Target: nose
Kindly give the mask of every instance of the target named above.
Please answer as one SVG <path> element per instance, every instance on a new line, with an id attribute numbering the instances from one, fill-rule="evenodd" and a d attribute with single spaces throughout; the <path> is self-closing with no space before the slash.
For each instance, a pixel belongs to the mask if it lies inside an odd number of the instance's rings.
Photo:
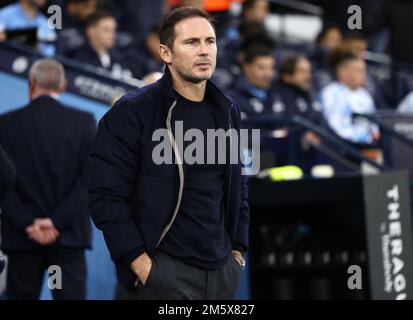
<path id="1" fill-rule="evenodd" d="M 200 45 L 200 49 L 199 54 L 203 56 L 205 56 L 209 55 L 209 49 L 207 43 L 203 41 Z"/>

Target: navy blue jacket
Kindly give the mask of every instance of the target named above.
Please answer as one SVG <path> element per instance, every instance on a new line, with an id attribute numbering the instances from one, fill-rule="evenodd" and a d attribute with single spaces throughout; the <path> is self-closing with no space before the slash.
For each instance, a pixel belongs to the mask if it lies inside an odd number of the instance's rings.
<path id="1" fill-rule="evenodd" d="M 153 148 L 160 142 L 152 141 L 154 130 L 167 128 L 168 116 L 176 100 L 174 95 L 171 74 L 167 68 L 164 78 L 153 84 L 122 97 L 100 122 L 92 154 L 94 163 L 89 192 L 89 202 L 93 220 L 96 225 L 103 233 L 112 258 L 116 265 L 119 281 L 127 287 L 131 287 L 137 278 L 130 268 L 130 264 L 143 253 L 153 254 L 166 228 L 170 223 L 174 213 L 179 206 L 179 196 L 183 181 L 181 173 L 185 176 L 186 166 L 182 169 L 177 165 L 156 165 L 152 159 Z M 241 175 L 241 164 L 226 166 L 224 183 L 225 199 L 226 228 L 234 249 L 244 251 L 248 250 L 249 212 L 247 178 Z M 208 80 L 207 93 L 222 115 L 218 127 L 240 129 L 240 110 L 233 100 L 224 95 L 212 82 Z M 227 149 L 227 159 L 229 154 Z"/>
<path id="2" fill-rule="evenodd" d="M 91 246 L 90 231 L 90 216 L 88 211 L 87 190 L 88 183 L 87 179 L 88 167 L 90 163 L 89 156 L 96 128 L 96 124 L 93 115 L 82 111 L 66 107 L 53 98 L 47 96 L 43 96 L 36 99 L 24 108 L 10 112 L 0 117 L 0 142 L 16 169 L 16 183 L 2 205 L 1 246 L 5 253 L 39 248 L 40 246 L 28 239 L 25 230 L 37 218 L 51 218 L 61 234 L 55 246 L 82 248 L 87 248 Z"/>
<path id="3" fill-rule="evenodd" d="M 85 63 L 111 71 L 116 71 L 121 70 L 130 76 L 132 76 L 132 74 L 128 67 L 124 62 L 122 56 L 115 48 L 108 51 L 110 58 L 110 66 L 106 67 L 103 66 L 99 57 L 96 51 L 87 43 L 80 47 L 81 48 L 76 49 L 66 55 L 70 58 Z"/>

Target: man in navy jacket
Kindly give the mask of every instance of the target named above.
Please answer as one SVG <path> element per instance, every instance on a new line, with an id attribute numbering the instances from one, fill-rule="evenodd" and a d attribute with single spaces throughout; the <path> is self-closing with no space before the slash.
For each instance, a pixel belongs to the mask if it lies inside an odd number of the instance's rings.
<path id="1" fill-rule="evenodd" d="M 65 88 L 65 78 L 63 66 L 54 60 L 44 59 L 36 62 L 32 67 L 29 74 L 29 89 L 30 105 L 0 116 L 0 142 L 16 169 L 16 184 L 2 203 L 1 226 L 1 248 L 9 257 L 7 280 L 7 297 L 11 300 L 35 300 L 39 298 L 45 272 L 52 266 L 59 266 L 61 273 L 61 290 L 52 290 L 54 299 L 86 299 L 86 272 L 85 249 L 91 246 L 88 202 L 87 177 L 90 151 L 96 129 L 95 120 L 91 114 L 64 106 L 58 101 L 59 95 Z"/>
<path id="2" fill-rule="evenodd" d="M 204 134 L 210 129 L 240 129 L 240 115 L 238 106 L 209 80 L 215 70 L 217 49 L 215 31 L 208 15 L 199 9 L 182 8 L 173 11 L 166 17 L 160 32 L 160 55 L 167 66 L 164 77 L 156 83 L 123 97 L 103 119 L 100 123 L 92 155 L 94 163 L 89 192 L 89 201 L 93 219 L 97 227 L 102 230 L 108 247 L 116 266 L 120 283 L 136 293 L 139 299 L 234 299 L 239 285 L 241 271 L 245 264 L 242 256 L 248 249 L 249 214 L 246 177 L 242 175 L 241 163 L 229 162 L 228 148 L 225 149 L 225 163 L 189 163 L 187 153 L 178 147 L 177 127 L 182 123 L 184 130 L 196 129 Z M 174 159 L 173 164 L 157 164 L 154 157 L 159 143 L 153 136 L 158 129 L 167 130 Z"/>

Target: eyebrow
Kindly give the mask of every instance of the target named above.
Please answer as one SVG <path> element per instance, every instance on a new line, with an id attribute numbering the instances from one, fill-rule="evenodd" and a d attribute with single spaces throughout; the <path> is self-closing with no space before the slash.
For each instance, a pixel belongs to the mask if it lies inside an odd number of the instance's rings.
<path id="1" fill-rule="evenodd" d="M 183 42 L 196 41 L 200 41 L 201 39 L 202 38 L 193 37 L 192 38 L 188 38 L 183 40 Z M 210 36 L 205 39 L 207 40 L 216 40 L 216 37 Z"/>

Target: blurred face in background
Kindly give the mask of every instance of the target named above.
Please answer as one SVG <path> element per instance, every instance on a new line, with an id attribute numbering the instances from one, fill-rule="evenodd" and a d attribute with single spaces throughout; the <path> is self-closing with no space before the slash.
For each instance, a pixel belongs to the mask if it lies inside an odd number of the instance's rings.
<path id="1" fill-rule="evenodd" d="M 69 2 L 67 8 L 67 10 L 70 16 L 75 19 L 79 21 L 84 21 L 92 14 L 96 11 L 97 7 L 97 0 L 85 0 L 87 1 L 77 2 Z"/>
<path id="2" fill-rule="evenodd" d="M 342 65 L 338 67 L 337 72 L 337 77 L 339 81 L 351 89 L 355 90 L 364 86 L 366 82 L 366 65 L 364 59 L 353 59 L 343 63 Z"/>
<path id="3" fill-rule="evenodd" d="M 368 42 L 362 39 L 349 39 L 344 42 L 344 46 L 351 52 L 362 59 L 365 59 L 366 55 L 366 52 L 368 48 Z"/>
<path id="4" fill-rule="evenodd" d="M 201 17 L 193 17 L 182 20 L 175 25 L 175 38 L 171 49 L 166 45 L 161 45 L 160 51 L 162 58 L 168 65 L 173 75 L 178 77 L 182 80 L 196 84 L 210 79 L 215 71 L 217 55 L 217 48 L 215 30 L 209 21 Z"/>
<path id="5" fill-rule="evenodd" d="M 256 0 L 252 6 L 252 7 L 245 10 L 244 12 L 246 20 L 253 22 L 264 23 L 269 13 L 269 4 L 267 0 Z"/>
<path id="6" fill-rule="evenodd" d="M 320 41 L 320 46 L 325 49 L 329 51 L 333 50 L 337 48 L 341 45 L 343 40 L 342 35 L 339 29 L 337 28 L 331 28 L 326 31 L 326 33 Z"/>
<path id="7" fill-rule="evenodd" d="M 275 60 L 273 56 L 269 55 L 270 56 L 259 56 L 255 58 L 252 62 L 243 62 L 243 69 L 244 75 L 247 81 L 254 86 L 258 88 L 266 90 L 270 88 L 272 83 L 275 76 Z"/>
<path id="8" fill-rule="evenodd" d="M 96 48 L 96 47 L 101 48 L 108 50 L 115 46 L 117 25 L 116 20 L 113 18 L 108 17 L 101 20 L 94 25 L 90 26 L 87 30 L 87 34 L 90 42 L 92 46 Z"/>
<path id="9" fill-rule="evenodd" d="M 298 87 L 303 90 L 308 91 L 311 89 L 311 81 L 312 77 L 311 68 L 311 64 L 308 59 L 302 58 L 297 61 L 297 63 L 294 72 L 291 74 L 287 74 L 282 76 L 282 79 L 285 83 Z"/>

